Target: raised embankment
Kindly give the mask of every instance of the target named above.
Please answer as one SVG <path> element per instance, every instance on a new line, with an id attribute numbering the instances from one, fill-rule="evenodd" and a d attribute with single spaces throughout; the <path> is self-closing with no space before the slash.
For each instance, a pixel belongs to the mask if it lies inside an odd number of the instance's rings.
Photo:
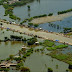
<path id="1" fill-rule="evenodd" d="M 49 22 L 60 21 L 64 19 L 65 18 L 72 16 L 72 12 L 67 13 L 58 15 L 49 16 L 38 18 L 33 19 L 31 22 L 31 23 L 36 24 L 41 24 Z"/>
<path id="2" fill-rule="evenodd" d="M 11 24 L 3 23 L 3 27 L 7 29 L 8 28 L 10 28 L 10 30 L 13 30 L 18 32 L 25 33 L 29 35 L 29 34 L 32 35 L 37 35 L 38 37 L 42 37 L 42 38 L 51 40 L 56 41 L 54 40 L 59 40 L 59 42 L 64 43 L 64 42 L 69 44 L 72 45 L 72 38 L 69 38 L 63 35 L 58 33 L 59 34 L 47 32 L 41 31 L 37 31 L 37 32 L 34 30 L 30 31 L 29 28 L 23 27 L 19 27 L 21 26 Z"/>

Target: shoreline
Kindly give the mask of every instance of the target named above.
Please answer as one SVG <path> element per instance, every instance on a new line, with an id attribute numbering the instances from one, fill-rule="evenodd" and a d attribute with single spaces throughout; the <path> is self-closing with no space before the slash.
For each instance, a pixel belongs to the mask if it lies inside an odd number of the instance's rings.
<path id="1" fill-rule="evenodd" d="M 38 18 L 33 19 L 31 22 L 31 23 L 36 24 L 41 24 L 49 22 L 61 21 L 62 20 L 65 18 L 72 16 L 72 12 L 67 13 L 58 15 L 49 16 Z"/>

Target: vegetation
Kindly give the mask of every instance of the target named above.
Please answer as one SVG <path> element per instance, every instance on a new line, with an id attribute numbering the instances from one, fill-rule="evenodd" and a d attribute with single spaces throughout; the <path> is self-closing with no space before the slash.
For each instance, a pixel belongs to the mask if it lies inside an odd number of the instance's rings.
<path id="1" fill-rule="evenodd" d="M 23 0 L 17 1 L 14 3 L 9 4 L 8 0 L 1 0 L 0 3 L 1 6 L 2 4 L 5 9 L 5 15 L 3 16 L 7 16 L 9 13 L 9 17 L 12 19 L 16 20 L 20 20 L 20 18 L 14 15 L 13 16 L 13 11 L 14 7 L 18 6 L 22 6 L 27 4 L 28 3 L 35 1 L 33 0 L 25 0 L 27 1 Z M 30 8 L 30 6 L 27 7 Z M 5 4 L 5 2 L 6 2 L 6 3 Z"/>
<path id="2" fill-rule="evenodd" d="M 0 68 L 0 71 L 3 71 L 8 72 L 9 70 L 9 68 Z"/>
<path id="3" fill-rule="evenodd" d="M 70 32 L 65 35 L 71 36 L 72 34 L 72 32 Z"/>
<path id="4" fill-rule="evenodd" d="M 30 72 L 30 69 L 26 67 L 22 67 L 20 68 L 21 72 Z"/>
<path id="5" fill-rule="evenodd" d="M 41 44 L 45 47 L 52 47 L 54 44 L 54 42 L 47 40 L 46 40 Z"/>
<path id="6" fill-rule="evenodd" d="M 23 56 L 23 58 L 25 58 L 29 56 L 33 53 L 33 48 L 29 49 Z"/>
<path id="7" fill-rule="evenodd" d="M 17 64 L 16 67 L 18 69 L 19 69 L 24 66 L 23 62 L 21 62 Z"/>
<path id="8" fill-rule="evenodd" d="M 58 25 L 51 23 L 49 23 L 49 27 L 60 29 L 61 29 L 61 26 L 57 24 Z"/>
<path id="9" fill-rule="evenodd" d="M 66 33 L 72 32 L 72 28 L 64 28 L 63 32 Z"/>
<path id="10" fill-rule="evenodd" d="M 32 17 L 28 19 L 29 22 L 33 20 L 33 17 Z"/>
<path id="11" fill-rule="evenodd" d="M 21 57 L 15 57 L 14 60 L 19 61 L 23 60 L 22 59 Z"/>
<path id="12" fill-rule="evenodd" d="M 8 37 L 4 37 L 4 41 L 8 41 L 10 39 Z"/>
<path id="13" fill-rule="evenodd" d="M 26 6 L 29 8 L 27 9 L 30 9 L 30 5 Z"/>
<path id="14" fill-rule="evenodd" d="M 21 40 L 22 38 L 22 36 L 20 36 L 10 35 L 11 40 L 12 39 Z"/>
<path id="15" fill-rule="evenodd" d="M 72 69 L 72 64 L 69 64 L 69 69 Z M 70 70 L 65 70 L 68 72 Z"/>
<path id="16" fill-rule="evenodd" d="M 59 10 L 58 15 L 61 14 L 67 13 L 72 11 L 72 9 L 67 9 L 69 10 L 60 11 Z"/>
<path id="17" fill-rule="evenodd" d="M 50 68 L 48 68 L 48 72 L 52 72 L 54 71 Z"/>
<path id="18" fill-rule="evenodd" d="M 28 23 L 28 24 L 30 27 L 33 26 L 33 23 Z"/>
<path id="19" fill-rule="evenodd" d="M 8 5 L 10 4 L 3 4 L 3 6 L 5 9 L 5 15 L 3 16 L 7 16 L 9 13 L 9 16 L 11 19 L 18 20 L 16 19 L 20 20 L 20 18 L 14 15 L 13 14 L 13 8 L 15 7 Z"/>
<path id="20" fill-rule="evenodd" d="M 10 55 L 9 57 L 12 61 L 14 59 L 14 55 Z"/>
<path id="21" fill-rule="evenodd" d="M 26 22 L 28 21 L 26 20 L 23 21 L 19 24 L 21 25 Z"/>
<path id="22" fill-rule="evenodd" d="M 38 24 L 34 24 L 34 26 L 35 28 L 39 26 Z"/>
<path id="23" fill-rule="evenodd" d="M 64 60 L 68 58 L 68 56 L 64 54 L 60 54 L 58 55 L 53 55 L 52 57 L 56 58 L 60 60 Z"/>
<path id="24" fill-rule="evenodd" d="M 32 17 L 35 18 L 46 17 L 48 15 L 44 14 L 42 15 Z"/>
<path id="25" fill-rule="evenodd" d="M 53 14 L 54 13 L 49 13 L 48 16 L 52 16 Z"/>
<path id="26" fill-rule="evenodd" d="M 60 49 L 68 47 L 68 45 L 57 45 L 59 46 L 49 47 L 48 46 L 47 50 L 53 50 Z"/>
<path id="27" fill-rule="evenodd" d="M 58 53 L 58 50 L 56 50 L 52 51 L 52 52 L 47 54 L 47 55 L 51 55 L 50 56 L 59 60 L 67 63 L 71 65 L 72 65 L 72 53 L 63 54 L 60 50 Z"/>
<path id="28" fill-rule="evenodd" d="M 29 21 L 29 22 L 33 20 L 35 18 L 47 17 L 46 16 L 48 15 L 47 14 L 42 14 L 44 15 L 35 16 L 28 19 L 26 19 L 22 22 L 20 23 L 24 23 L 25 21 Z M 47 16 L 52 16 L 54 14 L 52 13 L 48 14 L 49 15 Z"/>
<path id="29" fill-rule="evenodd" d="M 37 43 L 37 38 L 35 36 L 34 38 L 30 38 L 27 42 L 28 45 L 33 45 L 36 41 Z"/>
<path id="30" fill-rule="evenodd" d="M 6 58 L 6 61 L 9 61 L 10 60 L 10 56 L 9 58 Z"/>

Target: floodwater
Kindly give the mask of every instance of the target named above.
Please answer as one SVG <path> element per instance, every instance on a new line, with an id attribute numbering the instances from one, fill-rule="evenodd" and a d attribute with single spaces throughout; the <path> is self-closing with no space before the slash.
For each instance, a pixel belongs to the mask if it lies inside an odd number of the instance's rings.
<path id="1" fill-rule="evenodd" d="M 52 68 L 53 70 L 53 72 L 66 72 L 66 69 L 68 69 L 68 64 L 64 63 L 65 62 L 59 61 L 57 60 L 52 58 L 49 56 L 42 54 L 41 54 L 37 52 L 38 53 L 35 53 L 31 54 L 31 56 L 27 58 L 24 64 L 25 66 L 30 68 L 31 72 L 47 72 L 48 67 Z M 57 70 L 56 65 L 58 65 L 58 69 Z"/>
<path id="2" fill-rule="evenodd" d="M 3 59 L 5 59 L 9 57 L 9 55 L 14 55 L 18 53 L 18 52 L 21 48 L 24 43 L 20 42 L 1 42 L 0 45 L 0 60 Z"/>
<path id="3" fill-rule="evenodd" d="M 47 72 L 48 67 L 51 67 L 52 68 L 54 72 L 65 72 L 66 70 L 67 68 L 68 70 L 68 64 L 65 63 L 61 61 L 59 61 L 50 57 L 51 56 L 45 55 L 47 53 L 48 53 L 50 52 L 46 50 L 45 49 L 44 54 L 39 53 L 37 52 L 36 54 L 35 52 L 32 54 L 27 58 L 26 59 L 25 64 L 24 62 L 24 66 L 29 67 L 31 71 L 32 72 Z M 10 56 L 8 55 L 13 55 L 18 53 L 18 52 L 21 48 L 24 43 L 22 42 L 1 42 L 0 45 L 0 59 L 4 59 L 8 57 Z M 28 38 L 30 38 L 30 36 L 25 35 L 18 33 L 10 31 L 6 31 L 5 29 L 1 30 L 0 31 L 0 39 L 2 39 L 3 40 L 6 35 L 9 39 L 10 35 L 13 35 L 11 34 L 16 35 L 22 36 Z M 34 50 L 39 48 L 40 49 L 44 47 L 40 46 L 36 46 L 38 47 L 34 47 Z M 44 40 L 39 39 L 38 40 L 42 42 Z M 57 70 L 56 65 L 58 65 L 58 69 Z M 12 72 L 12 70 L 8 71 L 11 72 Z M 15 71 L 18 72 L 20 71 Z M 13 72 L 15 72 L 14 70 Z"/>
<path id="4" fill-rule="evenodd" d="M 16 21 L 15 22 L 19 23 L 25 19 L 28 18 L 39 15 L 44 14 L 54 13 L 52 14 L 56 15 L 58 11 L 60 11 L 70 9 L 72 8 L 72 1 L 70 0 L 35 0 L 35 1 L 26 5 L 19 7 L 15 7 L 13 11 L 15 13 L 13 14 L 21 18 L 21 21 L 20 22 Z M 61 21 L 52 22 L 55 23 L 53 24 L 60 25 L 61 28 L 59 29 L 51 27 L 48 26 L 48 23 L 40 24 L 39 27 L 43 28 L 45 30 L 56 32 L 63 32 L 63 28 L 66 27 L 72 27 L 72 16 L 70 17 L 69 17 Z M 1 19 L 5 19 L 9 21 L 15 21 L 11 19 L 10 20 L 9 16 L 4 16 L 5 8 L 4 10 L 3 6 L 0 6 L 0 17 Z M 30 11 L 28 11 L 27 5 L 30 5 Z"/>
<path id="5" fill-rule="evenodd" d="M 21 22 L 22 21 L 26 18 L 32 17 L 37 15 L 46 14 L 52 13 L 57 14 L 58 11 L 66 10 L 72 8 L 72 1 L 70 0 L 36 0 L 32 3 L 30 3 L 24 6 L 19 7 L 15 7 L 13 11 L 15 15 L 21 18 Z M 65 63 L 61 61 L 51 58 L 51 57 L 44 54 L 37 53 L 33 52 L 35 53 L 31 54 L 31 56 L 27 58 L 24 64 L 25 66 L 30 68 L 31 72 L 47 72 L 48 67 L 52 68 L 53 70 L 53 72 L 66 72 L 66 69 L 68 69 L 68 64 Z M 8 42 L 4 43 L 6 42 L 1 42 L 0 45 L 0 59 L 4 59 L 8 57 L 8 56 L 12 54 L 16 54 L 18 53 L 18 49 L 19 51 L 24 43 L 20 42 Z M 62 21 L 53 22 L 51 23 L 57 24 L 61 26 L 61 29 L 57 30 L 58 29 L 50 27 L 49 28 L 48 23 L 39 25 L 39 27 L 42 27 L 44 29 L 50 31 L 48 30 L 58 32 L 63 31 L 63 27 L 72 27 L 72 17 L 68 17 L 70 18 L 67 18 Z M 10 31 L 2 30 L 0 30 L 0 39 L 1 39 L 3 40 L 5 36 L 10 37 L 10 35 L 13 35 L 11 34 L 15 35 L 24 36 L 22 37 L 30 38 L 30 36 L 25 35 Z M 2 5 L 1 7 L 0 5 L 0 17 L 1 19 L 5 19 L 13 21 L 15 20 L 11 20 L 7 15 L 5 18 L 4 14 L 5 10 Z M 27 5 L 30 5 L 31 6 L 31 10 L 29 11 L 28 12 Z M 58 65 L 58 69 L 57 70 L 56 65 Z M 11 70 L 8 72 L 12 72 Z M 40 39 L 39 41 L 41 41 Z"/>
<path id="6" fill-rule="evenodd" d="M 43 14 L 47 14 L 48 15 L 50 13 L 54 13 L 55 14 L 59 11 L 66 10 L 72 8 L 72 1 L 70 0 L 36 0 L 32 3 L 30 3 L 24 6 L 19 7 L 15 7 L 13 11 L 15 15 L 21 18 L 21 20 L 23 20 L 27 18 L 29 18 L 29 15 L 31 17 Z M 28 11 L 27 5 L 30 5 L 30 11 Z"/>
<path id="7" fill-rule="evenodd" d="M 72 15 L 71 17 L 65 18 L 65 19 L 61 21 L 51 22 L 51 23 L 56 25 L 55 29 L 54 27 L 49 26 L 49 23 L 40 24 L 39 27 L 39 28 L 43 28 L 42 29 L 54 32 L 63 32 L 63 28 L 72 28 Z M 59 25 L 59 29 L 57 29 L 57 25 Z"/>
<path id="8" fill-rule="evenodd" d="M 24 43 L 22 42 L 0 42 L 0 59 L 4 59 L 8 57 L 9 57 L 9 55 L 13 54 L 13 55 L 18 53 L 18 52 L 21 48 L 23 44 L 24 46 Z M 23 36 L 23 38 L 30 38 L 30 36 L 29 36 L 15 32 L 4 30 L 6 29 L 1 30 L 0 28 L 0 40 L 4 40 L 4 37 L 6 37 L 10 38 L 10 35 L 14 35 Z"/>

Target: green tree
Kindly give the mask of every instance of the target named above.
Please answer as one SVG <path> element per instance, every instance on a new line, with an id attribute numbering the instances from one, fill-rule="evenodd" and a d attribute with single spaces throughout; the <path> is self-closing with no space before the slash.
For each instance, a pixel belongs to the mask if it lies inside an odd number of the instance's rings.
<path id="1" fill-rule="evenodd" d="M 20 68 L 21 72 L 30 72 L 30 69 L 26 67 L 21 66 L 23 67 Z"/>
<path id="2" fill-rule="evenodd" d="M 38 24 L 34 24 L 34 26 L 35 28 L 39 26 Z"/>
<path id="3" fill-rule="evenodd" d="M 14 59 L 14 55 L 10 55 L 9 57 L 12 61 Z"/>
<path id="4" fill-rule="evenodd" d="M 29 8 L 27 9 L 30 9 L 30 5 L 26 6 Z"/>
<path id="5" fill-rule="evenodd" d="M 48 68 L 48 72 L 53 72 L 52 68 Z"/>
<path id="6" fill-rule="evenodd" d="M 29 26 L 33 26 L 33 23 L 28 23 Z"/>

